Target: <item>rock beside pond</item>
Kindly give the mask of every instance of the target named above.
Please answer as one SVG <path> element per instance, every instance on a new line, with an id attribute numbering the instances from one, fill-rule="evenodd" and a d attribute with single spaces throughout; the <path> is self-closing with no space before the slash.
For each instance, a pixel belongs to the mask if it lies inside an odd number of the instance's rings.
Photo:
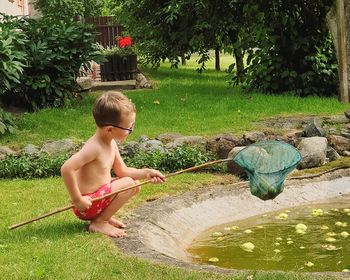
<path id="1" fill-rule="evenodd" d="M 224 133 L 226 134 L 220 134 L 213 137 L 209 139 L 207 145 L 207 149 L 211 151 L 213 154 L 218 156 L 218 158 L 223 159 L 227 158 L 227 156 L 232 149 L 236 146 L 238 145 L 242 145 L 243 140 L 236 137 L 229 133 Z"/>
<path id="2" fill-rule="evenodd" d="M 179 133 L 165 133 L 158 135 L 155 139 L 160 141 L 164 144 L 166 144 L 173 141 L 178 138 L 183 137 L 183 135 Z"/>
<path id="3" fill-rule="evenodd" d="M 5 146 L 0 146 L 0 159 L 8 155 L 12 155 L 16 154 L 16 152 L 9 148 Z"/>
<path id="4" fill-rule="evenodd" d="M 244 140 L 245 140 L 246 145 L 252 144 L 259 141 L 265 140 L 266 136 L 264 132 L 258 131 L 254 131 L 252 132 L 248 132 L 243 135 Z"/>
<path id="5" fill-rule="evenodd" d="M 140 143 L 136 141 L 129 141 L 127 142 L 123 142 L 125 143 L 118 144 L 119 151 L 122 157 L 123 156 L 134 156 L 140 149 Z"/>
<path id="6" fill-rule="evenodd" d="M 349 109 L 345 111 L 344 114 L 346 118 L 350 120 L 350 109 Z"/>
<path id="7" fill-rule="evenodd" d="M 36 146 L 32 144 L 30 144 L 26 145 L 22 150 L 22 153 L 29 155 L 33 155 L 39 153 L 39 148 Z"/>
<path id="8" fill-rule="evenodd" d="M 165 148 L 170 149 L 185 145 L 188 145 L 195 146 L 204 150 L 206 149 L 207 138 L 202 136 L 185 136 L 177 138 L 172 142 L 168 143 L 165 147 Z"/>
<path id="9" fill-rule="evenodd" d="M 317 118 L 312 118 L 314 119 L 310 120 L 303 131 L 303 136 L 308 137 L 312 137 L 316 136 L 325 137 L 327 133 L 325 129 L 323 128 L 322 127 L 322 122 L 321 120 Z"/>
<path id="10" fill-rule="evenodd" d="M 147 153 L 152 153 L 156 151 L 161 151 L 159 152 L 164 153 L 165 151 L 164 147 L 162 142 L 158 140 L 149 140 L 145 142 L 140 144 L 140 149 L 146 152 Z"/>
<path id="11" fill-rule="evenodd" d="M 42 153 L 54 154 L 67 152 L 71 152 L 74 148 L 74 144 L 72 140 L 70 139 L 62 139 L 64 140 L 52 141 L 48 142 L 43 145 L 40 151 Z"/>
<path id="12" fill-rule="evenodd" d="M 342 136 L 336 135 L 332 135 L 328 137 L 328 139 L 329 145 L 333 148 L 341 155 L 346 155 L 346 151 L 350 151 L 350 139 L 347 138 Z"/>
<path id="13" fill-rule="evenodd" d="M 301 162 L 299 164 L 299 168 L 302 169 L 316 167 L 323 165 L 326 161 L 327 149 L 328 143 L 327 138 L 323 137 L 311 137 L 307 138 L 303 138 L 300 142 L 298 146 L 298 148 L 301 154 L 302 158 Z"/>

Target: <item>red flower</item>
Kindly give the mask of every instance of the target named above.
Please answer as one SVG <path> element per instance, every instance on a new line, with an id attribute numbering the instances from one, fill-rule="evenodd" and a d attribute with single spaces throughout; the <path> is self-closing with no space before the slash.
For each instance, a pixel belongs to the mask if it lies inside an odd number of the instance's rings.
<path id="1" fill-rule="evenodd" d="M 118 39 L 119 48 L 128 47 L 126 46 L 131 46 L 132 43 L 131 38 L 130 36 L 127 36 L 123 38 L 124 37 L 119 36 Z"/>

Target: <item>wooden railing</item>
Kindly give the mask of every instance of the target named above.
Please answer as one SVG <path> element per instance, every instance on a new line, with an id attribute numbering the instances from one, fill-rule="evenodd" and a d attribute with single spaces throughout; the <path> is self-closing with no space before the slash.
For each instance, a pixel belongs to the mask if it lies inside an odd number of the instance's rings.
<path id="1" fill-rule="evenodd" d="M 91 24 L 95 25 L 95 31 L 99 33 L 96 37 L 96 42 L 97 42 L 106 48 L 111 48 L 116 46 L 117 44 L 117 37 L 122 35 L 122 31 L 123 29 L 121 25 L 117 24 L 114 17 L 110 16 L 100 16 L 96 17 L 85 17 L 85 22 Z"/>

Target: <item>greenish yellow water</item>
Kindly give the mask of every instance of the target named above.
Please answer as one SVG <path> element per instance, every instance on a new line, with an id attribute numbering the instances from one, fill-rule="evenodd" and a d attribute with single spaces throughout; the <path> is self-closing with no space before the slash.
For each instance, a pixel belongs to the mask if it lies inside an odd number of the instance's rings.
<path id="1" fill-rule="evenodd" d="M 326 271 L 345 271 L 350 270 L 350 232 L 350 203 L 341 203 L 312 205 L 286 209 L 218 226 L 200 234 L 192 244 L 188 251 L 191 255 L 194 263 L 211 264 L 221 267 L 239 269 L 266 270 L 297 271 L 321 272 Z M 248 247 L 254 245 L 254 249 Z"/>

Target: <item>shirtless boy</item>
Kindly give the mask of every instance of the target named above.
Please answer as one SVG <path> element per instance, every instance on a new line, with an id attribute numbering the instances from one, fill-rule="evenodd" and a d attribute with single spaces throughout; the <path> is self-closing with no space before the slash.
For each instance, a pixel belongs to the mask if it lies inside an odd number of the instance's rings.
<path id="1" fill-rule="evenodd" d="M 122 237 L 126 236 L 123 223 L 112 217 L 133 195 L 139 192 L 140 188 L 135 188 L 119 193 L 112 198 L 108 198 L 91 203 L 91 199 L 138 183 L 137 179 L 148 179 L 155 183 L 161 183 L 165 181 L 165 176 L 157 170 L 144 168 L 145 169 L 138 169 L 126 166 L 120 155 L 117 144 L 115 140 L 121 141 L 125 140 L 134 128 L 136 113 L 134 105 L 127 97 L 118 92 L 102 94 L 96 101 L 93 108 L 93 115 L 97 126 L 95 134 L 86 142 L 82 149 L 67 160 L 63 165 L 61 169 L 61 174 L 74 206 L 73 210 L 78 218 L 91 221 L 89 227 L 89 232 L 99 232 L 114 237 Z M 118 178 L 112 179 L 111 174 L 112 168 Z"/>

